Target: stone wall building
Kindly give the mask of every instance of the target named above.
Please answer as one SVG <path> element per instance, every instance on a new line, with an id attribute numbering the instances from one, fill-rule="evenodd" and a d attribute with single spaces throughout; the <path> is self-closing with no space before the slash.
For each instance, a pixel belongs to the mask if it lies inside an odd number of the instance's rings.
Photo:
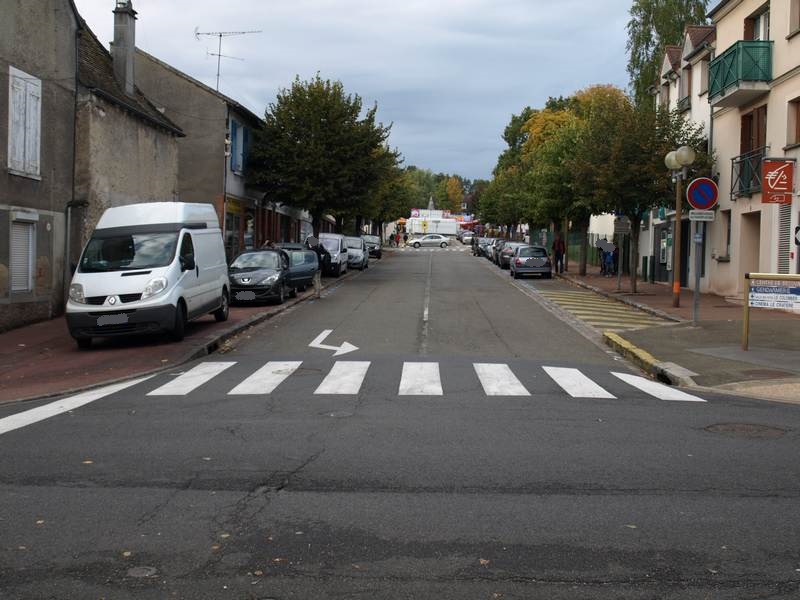
<path id="1" fill-rule="evenodd" d="M 76 84 L 76 37 L 79 26 L 79 19 L 71 0 L 0 0 L 0 331 L 57 315 L 63 310 L 65 270 L 66 211 L 73 197 L 74 124 Z"/>
<path id="2" fill-rule="evenodd" d="M 89 28 L 84 25 L 78 39 L 78 88 L 76 118 L 75 200 L 71 218 L 70 264 L 76 264 L 82 249 L 104 210 L 110 207 L 143 202 L 179 200 L 178 169 L 178 139 L 184 135 L 180 128 L 159 112 L 137 86 L 134 55 L 136 14 L 130 1 L 121 0 L 114 11 L 115 27 L 111 52 L 105 49 Z"/>

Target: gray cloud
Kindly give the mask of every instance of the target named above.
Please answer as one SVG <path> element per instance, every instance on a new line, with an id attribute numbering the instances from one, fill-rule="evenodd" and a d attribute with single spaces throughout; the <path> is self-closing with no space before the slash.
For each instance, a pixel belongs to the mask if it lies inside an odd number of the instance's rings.
<path id="1" fill-rule="evenodd" d="M 261 115 L 280 89 L 290 85 L 296 74 L 305 80 L 319 71 L 324 78 L 340 79 L 348 91 L 359 94 L 367 106 L 377 102 L 380 121 L 393 123 L 391 143 L 403 153 L 408 164 L 471 177 L 488 177 L 504 144 L 500 136 L 510 117 L 526 105 L 541 106 L 548 96 L 566 95 L 593 83 L 625 84 L 625 26 L 630 0 L 455 0 L 390 2 L 385 0 L 225 0 L 133 0 L 138 14 L 137 45 L 213 87 L 217 60 L 206 52 L 216 52 L 216 38 L 194 39 L 194 26 L 203 31 L 261 29 L 263 33 L 224 39 L 223 53 L 246 60 L 224 60 L 220 89 Z M 108 42 L 113 34 L 113 0 L 75 0 L 79 10 L 101 41 Z"/>

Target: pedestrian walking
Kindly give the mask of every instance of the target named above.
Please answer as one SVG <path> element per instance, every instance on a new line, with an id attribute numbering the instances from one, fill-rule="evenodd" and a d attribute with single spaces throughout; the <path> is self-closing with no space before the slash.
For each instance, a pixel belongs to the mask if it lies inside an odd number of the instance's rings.
<path id="1" fill-rule="evenodd" d="M 564 273 L 564 256 L 566 252 L 566 245 L 560 234 L 557 233 L 552 246 L 552 250 L 554 258 L 554 266 L 557 273 Z"/>
<path id="2" fill-rule="evenodd" d="M 612 274 L 614 262 L 614 256 L 613 252 L 609 251 L 603 251 L 603 275 L 606 277 L 612 277 Z"/>
<path id="3" fill-rule="evenodd" d="M 330 255 L 325 248 L 317 238 L 311 236 L 306 241 L 306 246 L 317 254 L 318 262 L 318 268 L 314 275 L 312 280 L 315 292 L 315 297 L 320 300 L 322 291 L 321 280 L 322 272 L 330 261 Z"/>
<path id="4" fill-rule="evenodd" d="M 404 233 L 403 238 L 404 246 L 407 246 L 408 238 L 408 232 Z"/>

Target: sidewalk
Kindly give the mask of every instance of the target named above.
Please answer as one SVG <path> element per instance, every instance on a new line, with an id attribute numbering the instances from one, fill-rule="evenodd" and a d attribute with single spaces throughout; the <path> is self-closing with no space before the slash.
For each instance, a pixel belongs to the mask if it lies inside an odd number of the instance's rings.
<path id="1" fill-rule="evenodd" d="M 288 299 L 282 306 L 266 305 L 246 307 L 232 306 L 227 322 L 217 323 L 212 315 L 207 315 L 187 324 L 185 339 L 181 342 L 172 342 L 165 336 L 152 336 L 97 339 L 90 350 L 80 350 L 69 334 L 64 317 L 34 324 L 0 334 L 0 403 L 76 392 L 89 387 L 144 375 L 171 368 L 198 357 L 213 353 L 227 340 L 249 327 L 272 317 L 313 296 L 313 287 L 293 299 Z M 348 274 L 341 278 L 323 280 L 323 290 L 352 276 Z"/>
<path id="2" fill-rule="evenodd" d="M 701 294 L 698 327 L 691 324 L 693 295 L 691 290 L 682 289 L 679 308 L 672 307 L 672 291 L 669 285 L 638 282 L 636 294 L 630 293 L 630 279 L 623 275 L 621 292 L 617 292 L 617 278 L 602 278 L 597 267 L 589 267 L 586 277 L 576 275 L 577 265 L 571 265 L 574 272 L 563 274 L 563 279 L 601 294 L 675 321 L 674 325 L 605 334 L 605 341 L 654 376 L 674 384 L 714 388 L 720 391 L 730 391 L 758 397 L 800 403 L 800 316 L 777 310 L 751 309 L 749 351 L 741 351 L 743 305 L 712 294 Z"/>

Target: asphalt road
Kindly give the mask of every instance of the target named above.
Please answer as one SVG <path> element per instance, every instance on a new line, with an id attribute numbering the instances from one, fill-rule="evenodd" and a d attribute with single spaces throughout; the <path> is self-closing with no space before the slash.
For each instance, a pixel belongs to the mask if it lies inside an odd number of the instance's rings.
<path id="1" fill-rule="evenodd" d="M 515 288 L 507 274 L 463 251 L 395 252 L 356 277 L 250 331 L 225 352 L 114 391 L 73 409 L 36 422 L 32 410 L 51 411 L 53 400 L 0 406 L 0 598 L 299 598 L 565 599 L 570 598 L 800 598 L 800 409 L 794 406 L 693 393 L 669 401 L 658 397 L 676 390 L 649 388 L 625 362 L 546 310 L 537 299 L 537 290 L 562 290 L 563 282 L 535 281 Z M 328 329 L 321 345 L 353 344 L 359 349 L 334 358 L 334 350 L 308 347 Z"/>

